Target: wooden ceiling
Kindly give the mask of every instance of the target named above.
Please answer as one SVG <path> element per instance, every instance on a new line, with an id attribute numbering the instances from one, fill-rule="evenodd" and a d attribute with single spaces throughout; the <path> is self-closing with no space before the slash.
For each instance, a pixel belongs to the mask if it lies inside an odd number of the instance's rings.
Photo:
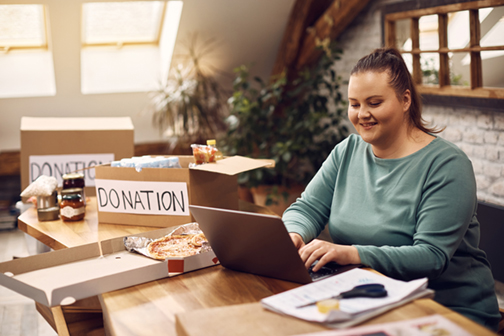
<path id="1" fill-rule="evenodd" d="M 308 66 L 317 61 L 323 51 L 316 46 L 322 43 L 332 41 L 336 39 L 361 11 L 367 4 L 369 0 L 297 0 L 292 8 L 279 51 L 272 71 L 272 75 L 276 75 L 285 70 L 298 70 L 305 66 Z"/>

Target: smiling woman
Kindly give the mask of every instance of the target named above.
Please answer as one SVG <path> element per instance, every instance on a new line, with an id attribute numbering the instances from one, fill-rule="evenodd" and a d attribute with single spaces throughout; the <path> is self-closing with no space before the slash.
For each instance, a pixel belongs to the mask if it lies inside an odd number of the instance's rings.
<path id="1" fill-rule="evenodd" d="M 466 155 L 453 144 L 432 134 L 437 131 L 427 127 L 421 116 L 421 106 L 412 79 L 400 54 L 394 49 L 378 49 L 358 61 L 351 73 L 348 92 L 350 104 L 348 114 L 359 135 L 353 134 L 337 145 L 298 200 L 285 211 L 283 219 L 294 243 L 307 267 L 317 260 L 314 272 L 331 260 L 343 265 L 362 263 L 390 277 L 407 281 L 425 277 L 429 278 L 429 287 L 436 292 L 436 301 L 496 331 L 500 317 L 492 274 L 485 253 L 478 248 L 479 224 L 476 215 L 477 202 L 475 178 L 471 163 Z M 327 222 L 333 243 L 314 239 L 324 228 Z"/>
<path id="2" fill-rule="evenodd" d="M 439 132 L 434 129 L 427 129 L 421 117 L 421 106 L 419 97 L 409 75 L 407 68 L 399 53 L 392 48 L 383 53 L 376 53 L 364 61 L 359 61 L 351 73 L 348 92 L 350 102 L 348 112 L 349 119 L 363 139 L 372 145 L 373 151 L 376 156 L 382 158 L 400 158 L 416 152 L 430 143 L 435 138 L 429 134 Z M 396 64 L 390 67 L 389 64 Z"/>

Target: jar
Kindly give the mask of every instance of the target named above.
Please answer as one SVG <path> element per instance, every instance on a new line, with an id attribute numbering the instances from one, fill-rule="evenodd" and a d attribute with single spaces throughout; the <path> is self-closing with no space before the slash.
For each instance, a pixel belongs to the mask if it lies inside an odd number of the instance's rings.
<path id="1" fill-rule="evenodd" d="M 81 193 L 84 204 L 86 204 L 85 191 L 84 193 L 85 182 L 84 175 L 80 173 L 70 173 L 62 175 L 63 183 L 62 190 L 78 188 L 82 188 L 82 193 Z"/>
<path id="2" fill-rule="evenodd" d="M 77 193 L 67 194 L 62 195 L 62 199 L 60 203 L 60 216 L 62 220 L 67 221 L 75 221 L 82 220 L 85 215 L 85 206 L 81 195 Z"/>
<path id="3" fill-rule="evenodd" d="M 63 189 L 78 188 L 84 188 L 85 184 L 84 179 L 84 175 L 80 173 L 68 173 L 70 174 L 65 174 L 62 176 L 63 182 Z"/>

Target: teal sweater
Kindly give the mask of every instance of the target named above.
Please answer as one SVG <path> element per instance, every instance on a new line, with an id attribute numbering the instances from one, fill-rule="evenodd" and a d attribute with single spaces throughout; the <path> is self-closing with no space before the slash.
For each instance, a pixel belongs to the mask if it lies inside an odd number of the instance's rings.
<path id="1" fill-rule="evenodd" d="M 299 233 L 306 243 L 319 235 L 327 222 L 334 243 L 355 246 L 363 264 L 393 278 L 407 280 L 429 277 L 429 288 L 435 290 L 435 300 L 440 303 L 490 328 L 496 330 L 500 316 L 490 266 L 483 251 L 479 249 L 479 224 L 476 217 L 477 202 L 476 185 L 471 163 L 465 154 L 456 146 L 438 137 L 424 148 L 406 157 L 397 159 L 381 159 L 374 156 L 371 146 L 362 140 L 360 136 L 352 134 L 335 148 L 299 199 L 284 212 L 283 219 L 289 232 Z"/>

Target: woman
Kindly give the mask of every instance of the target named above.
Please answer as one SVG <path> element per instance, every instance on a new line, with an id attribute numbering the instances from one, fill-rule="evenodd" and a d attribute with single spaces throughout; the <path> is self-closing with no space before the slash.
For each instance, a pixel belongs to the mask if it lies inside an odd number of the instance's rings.
<path id="1" fill-rule="evenodd" d="M 494 289 L 494 282 L 485 253 L 478 249 L 479 225 L 476 216 L 477 201 L 475 179 L 471 163 L 465 154 L 454 145 L 434 135 L 440 131 L 427 127 L 421 116 L 421 103 L 410 74 L 399 52 L 394 49 L 378 49 L 359 60 L 351 73 L 348 90 L 349 107 L 347 115 L 360 135 L 353 134 L 337 145 L 299 199 L 284 212 L 283 219 L 291 237 L 307 267 L 318 259 L 314 272 L 331 260 L 341 264 L 363 264 L 393 278 L 405 280 L 428 277 L 429 287 L 436 291 L 434 300 L 496 331 L 500 316 Z M 327 222 L 333 243 L 315 239 Z"/>

